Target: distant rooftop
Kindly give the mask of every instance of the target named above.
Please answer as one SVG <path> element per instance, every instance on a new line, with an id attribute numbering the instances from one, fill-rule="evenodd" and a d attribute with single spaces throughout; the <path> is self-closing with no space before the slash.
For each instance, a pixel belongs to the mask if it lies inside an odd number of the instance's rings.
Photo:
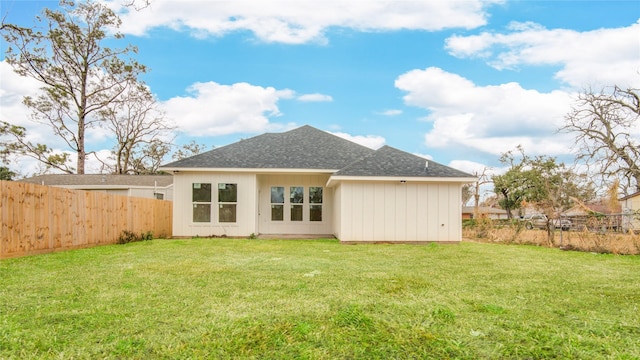
<path id="1" fill-rule="evenodd" d="M 60 186 L 92 186 L 125 187 L 129 186 L 140 187 L 151 187 L 156 186 L 161 187 L 165 187 L 173 184 L 173 175 L 123 175 L 89 174 L 80 175 L 76 174 L 49 174 L 36 176 L 19 180 L 22 182 L 32 183 L 41 185 Z"/>

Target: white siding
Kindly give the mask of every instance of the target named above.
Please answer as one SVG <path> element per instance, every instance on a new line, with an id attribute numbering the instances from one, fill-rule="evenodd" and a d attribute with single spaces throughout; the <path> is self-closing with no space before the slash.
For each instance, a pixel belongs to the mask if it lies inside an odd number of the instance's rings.
<path id="1" fill-rule="evenodd" d="M 623 218 L 623 227 L 625 231 L 633 230 L 635 231 L 640 230 L 640 220 L 635 216 L 631 216 L 629 215 L 635 212 L 640 211 L 640 195 L 637 195 L 630 198 L 625 199 L 622 203 L 622 212 L 628 215 Z"/>
<path id="2" fill-rule="evenodd" d="M 331 235 L 333 232 L 333 188 L 326 187 L 326 183 L 329 177 L 328 175 L 305 175 L 301 174 L 295 175 L 264 175 L 262 174 L 257 176 L 259 193 L 259 200 L 258 231 L 255 233 L 266 234 L 289 234 L 312 235 Z M 289 188 L 292 186 L 300 186 L 304 188 L 303 216 L 303 221 L 290 221 Z M 271 204 L 270 195 L 272 186 L 281 186 L 285 188 L 284 221 L 271 221 Z M 309 221 L 309 187 L 323 187 L 322 221 Z"/>
<path id="3" fill-rule="evenodd" d="M 171 201 L 173 198 L 173 191 L 172 187 L 161 187 L 163 188 L 158 187 L 157 189 L 151 188 L 131 188 L 129 191 L 129 196 L 149 198 L 156 199 L 156 194 L 163 194 L 163 200 Z"/>
<path id="4" fill-rule="evenodd" d="M 343 181 L 338 186 L 340 195 L 336 207 L 341 215 L 341 221 L 337 223 L 334 233 L 341 241 L 350 242 L 362 241 L 417 242 L 443 241 L 456 242 L 461 240 L 461 183 L 437 183 L 359 182 Z"/>
<path id="5" fill-rule="evenodd" d="M 173 206 L 173 235 L 177 237 L 206 236 L 214 235 L 219 236 L 224 235 L 234 237 L 244 237 L 256 232 L 257 201 L 256 194 L 256 174 L 210 173 L 176 173 L 174 177 L 174 186 L 175 194 Z M 218 183 L 237 183 L 236 223 L 218 223 L 217 187 Z M 212 183 L 211 223 L 205 223 L 193 222 L 192 183 Z"/>
<path id="6" fill-rule="evenodd" d="M 342 203 L 341 198 L 342 186 L 339 184 L 333 188 L 334 197 L 333 200 L 334 204 L 333 209 L 333 214 L 332 218 L 334 227 L 333 232 L 336 238 L 340 238 L 342 226 L 341 227 L 342 221 L 342 207 L 339 205 Z"/>

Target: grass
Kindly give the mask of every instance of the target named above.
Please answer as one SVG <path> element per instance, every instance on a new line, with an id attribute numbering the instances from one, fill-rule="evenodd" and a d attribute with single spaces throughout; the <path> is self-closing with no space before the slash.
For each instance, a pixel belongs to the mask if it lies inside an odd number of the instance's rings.
<path id="1" fill-rule="evenodd" d="M 471 359 L 515 358 L 640 359 L 640 257 L 567 252 L 541 247 L 470 243 L 425 246 L 375 245 L 344 246 L 334 241 L 195 239 L 191 240 L 159 240 L 70 251 L 0 261 L 0 355 L 1 359 L 184 358 L 336 359 L 447 358 Z"/>

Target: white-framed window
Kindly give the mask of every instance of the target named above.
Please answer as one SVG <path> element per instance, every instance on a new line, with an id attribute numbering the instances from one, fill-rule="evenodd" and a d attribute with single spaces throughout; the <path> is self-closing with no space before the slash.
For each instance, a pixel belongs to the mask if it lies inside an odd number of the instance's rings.
<path id="1" fill-rule="evenodd" d="M 322 221 L 323 187 L 309 187 L 309 221 Z"/>
<path id="2" fill-rule="evenodd" d="M 192 183 L 192 199 L 193 209 L 192 218 L 193 222 L 211 222 L 211 183 Z"/>
<path id="3" fill-rule="evenodd" d="M 290 186 L 290 221 L 303 221 L 304 192 L 304 187 L 300 186 Z"/>
<path id="4" fill-rule="evenodd" d="M 270 195 L 271 209 L 271 221 L 284 221 L 284 204 L 285 200 L 284 195 L 284 186 L 272 186 Z"/>
<path id="5" fill-rule="evenodd" d="M 323 222 L 323 205 L 324 201 L 323 194 L 324 190 L 322 186 L 311 186 L 307 187 L 301 186 L 293 186 L 275 185 L 270 187 L 270 213 L 271 221 L 276 222 Z"/>
<path id="6" fill-rule="evenodd" d="M 235 223 L 237 216 L 237 184 L 233 183 L 218 183 L 218 221 L 221 223 Z"/>

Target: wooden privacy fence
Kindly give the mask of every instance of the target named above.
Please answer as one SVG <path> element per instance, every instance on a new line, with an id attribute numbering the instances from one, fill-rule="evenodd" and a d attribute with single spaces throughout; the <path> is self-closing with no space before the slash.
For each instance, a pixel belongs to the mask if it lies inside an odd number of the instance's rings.
<path id="1" fill-rule="evenodd" d="M 155 237 L 172 236 L 172 202 L 160 200 L 113 195 L 99 192 L 82 191 L 18 182 L 0 181 L 0 258 L 13 257 L 65 249 L 79 248 L 116 243 L 123 231 L 127 230 L 138 234 L 152 232 Z"/>

